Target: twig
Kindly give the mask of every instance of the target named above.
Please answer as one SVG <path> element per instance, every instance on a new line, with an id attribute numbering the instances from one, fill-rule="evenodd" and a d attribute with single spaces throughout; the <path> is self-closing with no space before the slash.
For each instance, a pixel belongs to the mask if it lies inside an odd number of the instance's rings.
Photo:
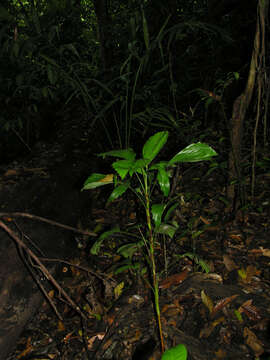
<path id="1" fill-rule="evenodd" d="M 46 218 L 27 213 L 19 212 L 15 212 L 13 213 L 0 213 L 0 218 L 6 218 L 21 217 L 28 218 L 33 220 L 37 220 L 43 222 L 56 226 L 75 232 L 80 233 L 85 235 L 94 236 L 96 237 L 97 235 L 96 233 L 89 231 L 80 230 L 76 228 L 66 225 L 60 223 Z"/>
<path id="2" fill-rule="evenodd" d="M 80 314 L 82 318 L 86 319 L 86 317 L 81 310 L 69 296 L 66 292 L 59 284 L 40 260 L 27 246 L 16 234 L 16 233 L 9 228 L 4 222 L 0 220 L 0 227 L 2 227 L 15 242 L 22 252 L 22 248 L 30 258 L 36 265 L 34 266 L 37 267 L 41 271 L 48 281 L 50 281 L 54 287 L 58 290 L 59 294 L 63 296 L 69 304 L 76 312 Z M 1 213 L 0 216 L 1 218 Z"/>
<path id="3" fill-rule="evenodd" d="M 32 276 L 32 277 L 37 284 L 43 294 L 53 309 L 60 320 L 63 321 L 63 319 L 61 315 L 58 311 L 53 301 L 48 294 L 41 282 L 39 278 L 32 269 L 37 267 L 34 265 L 29 254 L 27 254 L 28 260 L 24 255 L 24 253 L 22 248 L 18 246 L 18 249 L 22 260 L 25 265 Z M 31 267 L 30 265 L 31 263 Z"/>
<path id="4" fill-rule="evenodd" d="M 99 273 L 92 270 L 87 267 L 72 263 L 68 261 L 60 259 L 42 258 L 40 258 L 41 261 L 48 262 L 57 262 L 61 263 L 74 267 L 91 274 L 95 276 L 99 279 L 103 281 L 106 279 L 103 278 L 107 278 L 106 280 L 110 280 L 114 282 L 115 282 L 110 276 L 104 273 Z"/>
<path id="5" fill-rule="evenodd" d="M 34 249 L 40 253 L 40 255 L 45 256 L 43 252 L 30 238 L 30 237 L 25 234 L 15 220 L 13 220 L 13 222 L 19 232 L 20 232 L 22 240 L 23 238 L 27 239 L 27 240 L 31 245 Z"/>

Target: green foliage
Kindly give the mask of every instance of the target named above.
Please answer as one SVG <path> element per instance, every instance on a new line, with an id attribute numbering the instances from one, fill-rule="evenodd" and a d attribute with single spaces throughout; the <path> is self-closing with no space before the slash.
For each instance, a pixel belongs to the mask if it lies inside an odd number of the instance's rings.
<path id="1" fill-rule="evenodd" d="M 169 161 L 162 161 L 152 164 L 152 161 L 155 159 L 166 143 L 168 138 L 168 132 L 165 131 L 157 133 L 153 136 L 144 144 L 142 152 L 142 158 L 136 160 L 136 155 L 133 149 L 119 150 L 115 150 L 100 154 L 104 158 L 108 156 L 125 159 L 113 162 L 112 166 L 118 175 L 118 179 L 114 178 L 113 174 L 93 174 L 86 179 L 82 190 L 92 189 L 109 184 L 114 184 L 115 188 L 108 199 L 108 204 L 123 195 L 129 188 L 136 194 L 146 209 L 147 201 L 157 183 L 165 198 L 169 195 L 170 187 L 170 179 L 169 168 L 178 162 L 191 162 L 207 160 L 216 155 L 216 153 L 212 148 L 205 144 L 199 143 L 190 145 L 181 151 Z M 168 221 L 172 212 L 177 206 L 177 204 L 164 203 L 162 204 L 152 204 L 148 210 L 151 212 L 151 217 L 153 221 L 156 234 L 164 234 L 172 238 L 177 230 L 177 224 L 161 222 L 163 217 L 165 221 Z M 97 240 L 98 246 L 94 246 L 94 253 L 97 254 L 97 249 L 99 249 L 101 242 L 117 231 L 111 231 L 104 234 Z M 134 187 L 132 179 L 135 174 L 140 185 L 139 188 Z"/>
<path id="2" fill-rule="evenodd" d="M 177 138 L 187 143 L 192 142 L 194 133 L 200 131 L 200 121 L 185 116 L 182 107 L 188 107 L 185 98 L 186 94 L 195 87 L 194 78 L 196 71 L 203 73 L 202 64 L 197 60 L 198 47 L 212 50 L 232 41 L 226 31 L 215 26 L 199 21 L 200 17 L 206 9 L 206 2 L 194 2 L 177 5 L 176 13 L 170 12 L 168 7 L 161 2 L 157 4 L 158 19 L 154 18 L 152 2 L 142 2 L 138 0 L 124 3 L 111 2 L 107 10 L 111 22 L 110 26 L 111 38 L 107 38 L 105 45 L 114 51 L 108 74 L 101 73 L 99 54 L 100 42 L 97 29 L 97 22 L 92 1 L 86 0 L 80 2 L 80 6 L 69 0 L 60 1 L 52 0 L 48 2 L 11 1 L 7 8 L 0 8 L 0 20 L 3 24 L 0 34 L 1 91 L 6 101 L 19 96 L 24 98 L 26 105 L 21 105 L 16 113 L 25 113 L 25 118 L 17 118 L 10 120 L 9 114 L 2 115 L 2 126 L 11 129 L 17 124 L 16 131 L 27 126 L 28 108 L 33 105 L 37 107 L 37 114 L 41 102 L 57 104 L 64 106 L 76 101 L 85 109 L 85 116 L 90 119 L 89 126 L 93 131 L 99 131 L 106 140 L 103 145 L 105 150 L 117 143 L 120 148 L 127 148 L 139 136 L 144 136 L 153 131 L 152 129 L 174 131 Z M 10 34 L 10 29 L 16 33 L 16 39 Z M 216 57 L 207 55 L 207 62 Z"/>
<path id="3" fill-rule="evenodd" d="M 5 25 L 0 30 L 0 58 L 1 100 L 3 109 L 0 121 L 0 128 L 17 133 L 19 140 L 29 147 L 31 139 L 43 136 L 38 132 L 41 128 L 39 123 L 40 119 L 38 115 L 41 111 L 42 104 L 55 104 L 60 102 L 67 103 L 74 98 L 79 98 L 88 110 L 92 105 L 88 89 L 89 85 L 86 80 L 90 70 L 93 75 L 96 69 L 96 56 L 97 46 L 93 46 L 89 49 L 86 38 L 81 36 L 82 28 L 86 27 L 85 21 L 82 21 L 82 12 L 77 12 L 79 8 L 72 5 L 72 1 L 57 1 L 53 0 L 48 2 L 11 1 L 7 8 L 0 8 L 0 23 Z M 16 115 L 11 113 L 9 104 L 15 104 Z M 85 57 L 88 57 L 88 62 L 83 62 Z"/>
<path id="4" fill-rule="evenodd" d="M 162 360 L 186 360 L 188 354 L 185 345 L 181 344 L 180 344 L 176 346 L 164 352 L 164 353 L 162 356 Z"/>
<path id="5" fill-rule="evenodd" d="M 101 234 L 98 239 L 94 244 L 91 249 L 91 253 L 94 255 L 97 255 L 102 244 L 105 239 L 110 237 L 111 235 L 116 233 L 120 231 L 119 227 L 115 227 L 117 228 L 114 228 Z"/>
<path id="6" fill-rule="evenodd" d="M 168 196 L 170 187 L 169 182 L 169 172 L 168 168 L 178 162 L 195 162 L 212 159 L 211 158 L 217 155 L 215 151 L 207 145 L 202 143 L 191 144 L 174 156 L 173 158 L 166 162 L 160 162 L 153 164 L 150 168 L 149 166 L 167 142 L 168 136 L 168 131 L 164 131 L 155 134 L 154 136 L 150 137 L 143 147 L 142 158 L 136 160 L 136 155 L 133 149 L 129 149 L 112 151 L 100 154 L 104 159 L 106 156 L 121 158 L 125 160 L 118 160 L 112 163 L 112 166 L 123 182 L 128 174 L 130 178 L 135 174 L 144 177 L 151 172 L 157 172 L 157 177 L 156 179 L 164 196 Z M 92 174 L 86 181 L 83 187 L 83 190 L 93 188 L 111 183 L 113 182 L 111 177 L 109 175 L 99 174 Z M 116 188 L 123 185 L 124 183 L 120 181 Z M 126 191 L 130 186 L 130 182 L 125 189 Z M 109 198 L 109 202 L 111 202 L 112 198 Z M 144 184 L 142 180 L 140 184 Z M 123 194 L 122 191 L 119 196 Z M 117 199 L 115 196 L 113 200 Z"/>
<path id="7" fill-rule="evenodd" d="M 191 126 L 199 133 L 200 129 L 193 119 L 187 123 L 187 118 L 180 115 L 182 111 L 178 108 L 181 106 L 183 97 L 191 90 L 194 83 L 193 76 L 196 70 L 190 65 L 195 63 L 199 72 L 204 73 L 198 61 L 196 48 L 204 44 L 213 50 L 215 41 L 217 44 L 231 43 L 232 39 L 226 31 L 210 24 L 204 23 L 194 18 L 188 21 L 184 16 L 175 26 L 172 21 L 172 14 L 160 19 L 159 26 L 155 31 L 151 31 L 151 25 L 152 16 L 148 10 L 147 4 L 138 8 L 134 1 L 134 9 L 129 8 L 131 40 L 127 37 L 126 49 L 122 49 L 124 52 L 119 67 L 119 71 L 115 78 L 103 85 L 105 91 L 99 93 L 96 119 L 101 122 L 108 138 L 108 145 L 118 143 L 120 148 L 127 148 L 139 134 L 145 135 L 155 127 L 159 130 L 167 130 L 176 132 L 176 138 L 189 142 L 193 133 Z M 184 9 L 180 9 L 190 14 L 190 8 Z M 174 49 L 180 49 L 179 54 Z"/>
<path id="8" fill-rule="evenodd" d="M 181 151 L 172 158 L 169 163 L 171 165 L 178 162 L 195 162 L 199 161 L 208 160 L 212 158 L 212 157 L 216 155 L 216 153 L 213 149 L 209 149 L 209 145 L 203 144 L 199 142 L 200 143 L 194 144 L 192 144 L 188 146 L 183 150 Z"/>
<path id="9" fill-rule="evenodd" d="M 162 350 L 164 349 L 163 336 L 160 316 L 159 301 L 159 297 L 158 276 L 156 272 L 155 251 L 155 244 L 160 234 L 173 238 L 178 227 L 178 223 L 168 222 L 171 213 L 176 208 L 176 204 L 171 204 L 165 201 L 169 194 L 170 186 L 169 168 L 178 162 L 194 162 L 207 160 L 217 155 L 215 151 L 207 145 L 202 143 L 192 144 L 181 151 L 168 161 L 153 162 L 166 144 L 169 135 L 167 131 L 163 131 L 157 133 L 149 138 L 144 145 L 142 149 L 142 158 L 137 159 L 136 154 L 133 149 L 119 150 L 115 150 L 100 154 L 103 158 L 107 156 L 121 158 L 111 164 L 116 173 L 117 179 L 114 183 L 115 188 L 109 197 L 108 203 L 116 199 L 123 194 L 129 189 L 135 193 L 145 209 L 145 214 L 147 227 L 144 234 L 141 229 L 141 241 L 136 243 L 130 243 L 123 246 L 118 249 L 118 253 L 122 254 L 126 259 L 131 259 L 134 254 L 140 247 L 145 246 L 147 255 L 148 264 L 150 265 L 152 276 L 152 287 L 160 337 Z M 112 174 L 105 175 L 99 174 L 92 174 L 86 181 L 82 190 L 95 188 L 105 184 L 112 183 Z M 103 241 L 119 229 L 114 229 L 102 234 L 93 246 L 91 250 L 92 254 L 97 254 Z M 151 195 L 156 184 L 159 184 L 160 189 L 164 197 L 164 203 L 154 204 Z M 167 354 L 168 360 L 173 353 L 181 359 L 184 359 L 183 348 L 178 348 Z M 133 176 L 137 179 L 138 187 L 132 182 Z M 205 266 L 204 261 L 199 265 Z M 166 217 L 164 214 L 167 209 Z"/>
<path id="10" fill-rule="evenodd" d="M 112 183 L 113 183 L 113 178 L 110 176 L 101 174 L 93 173 L 86 181 L 84 184 L 84 190 L 93 189 L 102 186 Z"/>
<path id="11" fill-rule="evenodd" d="M 199 269 L 205 272 L 205 273 L 209 273 L 210 272 L 210 268 L 208 264 L 201 258 L 197 255 L 193 253 L 185 253 L 181 255 L 176 256 L 178 257 L 176 258 L 182 258 L 187 257 L 191 259 L 194 262 L 196 271 L 200 270 Z"/>

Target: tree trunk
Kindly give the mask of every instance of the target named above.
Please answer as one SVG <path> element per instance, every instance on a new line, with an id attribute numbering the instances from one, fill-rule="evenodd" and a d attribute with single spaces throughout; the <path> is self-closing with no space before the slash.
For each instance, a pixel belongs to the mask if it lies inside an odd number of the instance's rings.
<path id="1" fill-rule="evenodd" d="M 108 11 L 108 7 L 107 0 L 93 0 L 93 2 L 97 19 L 98 27 L 98 36 L 100 43 L 100 53 L 103 69 L 104 71 L 108 69 L 111 64 L 112 55 L 112 47 L 109 45 L 112 40 L 112 34 L 111 29 L 112 25 L 111 22 L 111 18 Z"/>
<path id="2" fill-rule="evenodd" d="M 236 100 L 234 104 L 231 125 L 231 150 L 229 155 L 228 170 L 229 170 L 228 177 L 227 196 L 230 201 L 230 207 L 226 210 L 230 211 L 237 207 L 237 203 L 239 200 L 243 201 L 244 187 L 241 183 L 241 150 L 244 120 L 251 100 L 256 82 L 259 61 L 261 53 L 262 45 L 265 41 L 264 36 L 261 31 L 262 13 L 263 11 L 264 20 L 267 16 L 266 12 L 261 10 L 267 8 L 261 0 L 258 3 L 256 32 L 255 35 L 254 44 L 247 83 L 245 90 Z M 238 184 L 238 193 L 236 190 L 235 180 Z"/>

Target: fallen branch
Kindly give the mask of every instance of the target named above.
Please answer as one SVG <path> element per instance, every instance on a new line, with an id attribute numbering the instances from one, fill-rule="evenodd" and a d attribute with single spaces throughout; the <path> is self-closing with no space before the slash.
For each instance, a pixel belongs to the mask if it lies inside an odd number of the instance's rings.
<path id="1" fill-rule="evenodd" d="M 44 265 L 41 261 L 25 243 L 17 236 L 15 232 L 2 221 L 0 219 L 0 226 L 14 241 L 18 247 L 19 251 L 21 255 L 25 252 L 28 256 L 28 260 L 24 257 L 25 261 L 28 261 L 27 265 L 34 268 L 38 268 L 48 281 L 50 281 L 53 286 L 57 289 L 60 297 L 62 296 L 67 302 L 76 312 L 80 314 L 82 318 L 86 320 L 86 317 L 81 310 L 69 296 L 63 288 L 59 284 Z M 40 286 L 41 284 L 39 280 L 38 282 L 36 276 L 34 276 L 35 281 L 36 280 L 46 298 L 55 310 L 56 309 L 43 286 Z M 6 214 L 1 213 L 0 217 L 4 217 L 8 219 L 15 214 Z M 22 216 L 21 214 L 30 215 L 31 214 L 18 213 L 14 213 L 19 215 L 17 216 Z M 57 316 L 61 318 L 60 314 L 56 311 Z M 45 222 L 49 222 L 49 220 L 45 219 Z M 30 271 L 32 274 L 33 276 L 33 271 Z M 24 217 L 30 217 L 26 216 Z"/>
<path id="2" fill-rule="evenodd" d="M 66 225 L 60 223 L 46 218 L 34 215 L 27 213 L 17 212 L 13 212 L 15 213 L 0 213 L 0 218 L 6 218 L 9 222 L 10 220 L 8 219 L 11 219 L 15 217 L 21 217 L 28 218 L 33 220 L 37 220 L 42 222 L 47 223 L 51 225 L 60 227 L 74 232 L 84 234 L 84 235 L 95 236 L 96 238 L 97 234 L 96 233 L 88 231 L 80 230 L 76 228 Z"/>

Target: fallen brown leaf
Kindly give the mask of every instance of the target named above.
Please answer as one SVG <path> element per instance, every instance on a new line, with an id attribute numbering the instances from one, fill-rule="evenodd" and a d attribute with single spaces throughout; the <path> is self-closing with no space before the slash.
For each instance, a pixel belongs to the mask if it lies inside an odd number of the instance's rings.
<path id="1" fill-rule="evenodd" d="M 3 176 L 5 177 L 18 175 L 19 174 L 19 170 L 17 169 L 10 169 L 6 171 Z"/>
<path id="2" fill-rule="evenodd" d="M 104 340 L 103 339 L 105 335 L 105 333 L 100 333 L 98 334 L 93 336 L 88 339 L 88 347 L 87 345 L 88 350 L 91 350 L 96 339 L 100 340 Z"/>
<path id="3" fill-rule="evenodd" d="M 28 337 L 26 345 L 26 348 L 18 355 L 16 359 L 20 359 L 25 357 L 30 353 L 33 351 L 33 347 L 31 343 L 32 339 L 31 341 L 31 337 Z"/>
<path id="4" fill-rule="evenodd" d="M 226 357 L 226 352 L 224 350 L 220 349 L 216 352 L 215 353 L 216 357 L 219 359 L 225 359 Z"/>
<path id="5" fill-rule="evenodd" d="M 263 345 L 262 343 L 252 331 L 246 327 L 244 329 L 243 335 L 246 340 L 247 345 L 252 349 L 256 357 L 260 356 L 264 352 Z"/>
<path id="6" fill-rule="evenodd" d="M 164 280 L 159 284 L 159 288 L 162 289 L 167 289 L 174 285 L 177 285 L 181 283 L 186 279 L 189 272 L 189 270 L 187 269 L 182 272 L 177 274 L 175 274 L 170 276 Z"/>
<path id="7" fill-rule="evenodd" d="M 262 247 L 258 248 L 260 249 L 263 256 L 270 257 L 270 249 L 265 249 Z"/>
<path id="8" fill-rule="evenodd" d="M 235 299 L 238 295 L 232 295 L 232 296 L 224 298 L 225 299 L 222 299 L 215 305 L 211 314 L 212 317 L 216 315 L 216 313 L 222 309 Z"/>
<path id="9" fill-rule="evenodd" d="M 201 298 L 203 303 L 208 309 L 210 314 L 212 313 L 214 305 L 213 306 L 213 301 L 211 299 L 204 291 L 203 289 L 201 292 Z"/>
<path id="10" fill-rule="evenodd" d="M 205 338 L 209 337 L 216 326 L 224 321 L 225 319 L 224 317 L 220 317 L 220 318 L 214 321 L 209 324 L 206 324 L 204 328 L 200 331 L 200 333 L 199 337 L 201 338 Z"/>
<path id="11" fill-rule="evenodd" d="M 60 331 L 60 332 L 65 330 L 65 326 L 63 322 L 59 320 L 58 323 L 58 325 L 57 330 Z"/>
<path id="12" fill-rule="evenodd" d="M 248 300 L 240 306 L 239 310 L 238 310 L 240 313 L 243 312 L 247 315 L 250 320 L 252 320 L 257 321 L 261 319 L 261 317 L 257 309 L 253 304 L 252 306 L 252 299 L 251 299 L 249 300 Z"/>
<path id="13" fill-rule="evenodd" d="M 239 268 L 235 263 L 229 256 L 225 254 L 223 257 L 223 262 L 226 268 L 229 272 Z"/>

